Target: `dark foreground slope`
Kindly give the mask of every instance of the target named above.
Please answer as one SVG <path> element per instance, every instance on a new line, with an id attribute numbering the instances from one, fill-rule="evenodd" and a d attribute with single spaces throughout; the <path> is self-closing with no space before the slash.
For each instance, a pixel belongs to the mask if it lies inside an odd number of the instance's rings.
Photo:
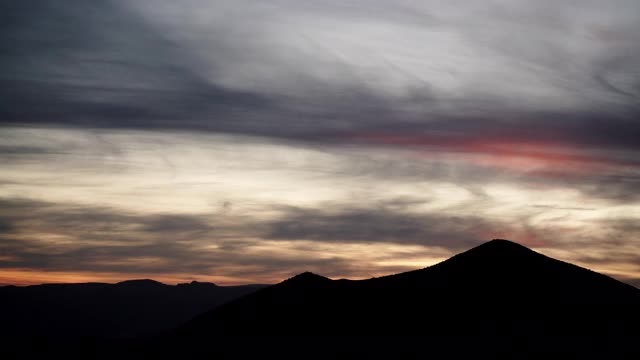
<path id="1" fill-rule="evenodd" d="M 252 292 L 265 286 L 246 286 L 224 287 L 209 283 L 193 282 L 172 286 L 149 280 L 132 280 L 116 284 L 96 283 L 62 284 L 51 284 L 21 287 L 10 286 L 0 287 L 0 337 L 5 338 L 67 338 L 78 337 L 111 338 L 144 336 L 158 333 L 176 327 L 197 315 L 210 310 L 222 304 Z"/>
<path id="2" fill-rule="evenodd" d="M 374 353 L 379 349 L 448 350 L 488 353 L 496 349 L 516 352 L 523 350 L 547 352 L 560 350 L 564 353 L 579 354 L 633 352 L 640 335 L 640 290 L 600 274 L 544 256 L 515 243 L 504 240 L 493 240 L 432 267 L 406 273 L 360 281 L 332 280 L 310 273 L 305 273 L 222 306 L 195 319 L 162 338 L 163 343 L 179 346 L 205 344 L 222 348 L 240 342 L 283 343 L 321 350 L 334 348 L 347 349 L 356 352 Z"/>

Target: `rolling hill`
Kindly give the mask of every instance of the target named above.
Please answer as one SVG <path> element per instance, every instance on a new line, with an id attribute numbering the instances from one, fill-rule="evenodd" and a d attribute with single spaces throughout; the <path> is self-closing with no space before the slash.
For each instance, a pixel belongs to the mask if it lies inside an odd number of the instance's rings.
<path id="1" fill-rule="evenodd" d="M 581 354 L 596 351 L 614 354 L 616 349 L 627 354 L 640 336 L 640 290 L 601 274 L 542 255 L 516 243 L 505 240 L 492 240 L 431 267 L 399 274 L 359 281 L 333 280 L 311 273 L 304 273 L 224 305 L 198 317 L 163 337 L 164 341 L 180 344 L 230 344 L 238 341 L 267 343 L 283 341 L 305 348 L 322 343 L 321 349 L 344 349 L 375 354 L 377 348 L 415 349 L 420 348 L 469 352 L 484 350 L 517 351 L 524 349 L 547 352 L 559 349 L 564 353 Z"/>
<path id="2" fill-rule="evenodd" d="M 10 286 L 0 287 L 0 317 L 2 321 L 0 328 L 0 336 L 18 338 L 22 337 L 59 338 L 87 337 L 106 338 L 131 338 L 153 335 L 180 325 L 193 317 L 234 299 L 264 287 L 264 285 L 222 287 L 212 283 L 194 282 L 173 286 L 150 280 L 131 280 L 114 284 L 100 283 L 48 284 L 22 287 Z"/>

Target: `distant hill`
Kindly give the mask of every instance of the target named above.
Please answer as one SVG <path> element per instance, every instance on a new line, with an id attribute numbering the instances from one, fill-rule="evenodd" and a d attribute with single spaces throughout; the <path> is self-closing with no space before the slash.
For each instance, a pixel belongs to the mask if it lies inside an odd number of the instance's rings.
<path id="1" fill-rule="evenodd" d="M 175 327 L 197 315 L 212 309 L 222 304 L 262 288 L 265 285 L 255 285 L 224 287 L 212 283 L 194 282 L 172 286 L 151 280 L 131 280 L 115 284 L 98 283 L 50 284 L 21 287 L 11 286 L 0 287 L 0 334 L 4 337 L 99 337 L 128 338 L 152 335 Z"/>
<path id="2" fill-rule="evenodd" d="M 377 347 L 395 348 L 393 344 L 403 344 L 402 349 L 447 350 L 469 353 L 483 349 L 483 354 L 491 353 L 493 346 L 499 351 L 528 349 L 544 352 L 559 348 L 566 354 L 592 354 L 597 350 L 609 354 L 618 350 L 626 354 L 640 338 L 640 290 L 601 274 L 544 256 L 518 244 L 505 240 L 493 240 L 431 267 L 415 271 L 361 281 L 333 280 L 311 273 L 304 273 L 273 286 L 226 304 L 196 318 L 162 338 L 164 342 L 179 344 L 224 344 L 239 339 L 250 342 L 260 338 L 262 342 L 284 341 L 288 344 L 304 344 L 322 350 L 344 348 L 356 353 L 364 351 L 375 354 Z"/>
<path id="3" fill-rule="evenodd" d="M 431 267 L 404 273 L 358 281 L 334 280 L 306 272 L 272 286 L 223 288 L 212 284 L 198 283 L 169 286 L 148 280 L 129 281 L 113 285 L 102 284 L 48 285 L 21 288 L 5 287 L 0 290 L 3 339 L 16 334 L 37 335 L 5 348 L 21 357 L 63 355 L 121 358 L 161 357 L 171 353 L 181 358 L 211 357 L 220 358 L 335 358 L 491 358 L 505 354 L 510 358 L 640 358 L 640 290 L 601 274 L 539 254 L 525 247 L 506 240 L 492 240 Z M 108 337 L 149 334 L 177 325 L 199 313 L 191 320 L 162 334 L 134 341 Z M 59 342 L 59 334 L 76 336 Z"/>

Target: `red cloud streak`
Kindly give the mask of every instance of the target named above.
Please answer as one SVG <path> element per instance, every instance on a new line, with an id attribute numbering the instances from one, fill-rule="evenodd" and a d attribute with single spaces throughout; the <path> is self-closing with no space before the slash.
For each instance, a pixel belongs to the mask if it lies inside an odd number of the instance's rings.
<path id="1" fill-rule="evenodd" d="M 640 162 L 621 158 L 619 154 L 605 153 L 596 149 L 586 149 L 548 141 L 535 139 L 525 140 L 502 137 L 478 137 L 424 134 L 418 135 L 404 135 L 380 133 L 360 133 L 342 137 L 341 140 L 360 143 L 389 146 L 404 148 L 429 150 L 430 154 L 437 153 L 482 166 L 499 168 L 517 171 L 534 171 L 541 174 L 556 175 L 569 173 L 578 174 L 599 173 L 623 168 L 640 166 Z"/>

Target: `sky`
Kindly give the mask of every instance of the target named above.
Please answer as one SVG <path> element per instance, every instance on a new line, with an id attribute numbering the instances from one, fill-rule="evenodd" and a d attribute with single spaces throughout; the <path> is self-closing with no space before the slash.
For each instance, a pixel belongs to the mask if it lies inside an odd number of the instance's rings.
<path id="1" fill-rule="evenodd" d="M 640 286 L 640 4 L 637 0 L 577 1 L 297 0 L 100 0 L 10 0 L 0 2 L 0 198 L 0 284 L 97 281 L 108 282 L 147 277 L 171 284 L 199 279 L 225 285 L 277 282 L 306 270 L 334 278 L 362 279 L 426 267 L 493 238 L 511 239 L 537 251 Z"/>

